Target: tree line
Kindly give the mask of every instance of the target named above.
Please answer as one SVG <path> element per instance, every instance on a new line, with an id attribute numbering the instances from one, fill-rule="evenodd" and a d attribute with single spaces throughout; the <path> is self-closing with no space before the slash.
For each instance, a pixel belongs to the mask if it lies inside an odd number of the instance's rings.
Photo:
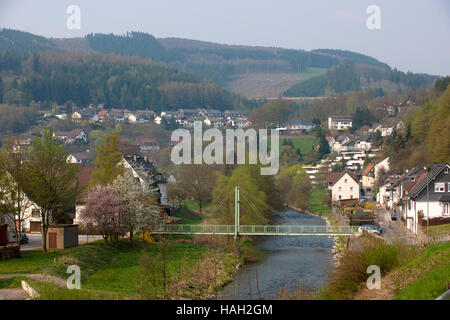
<path id="1" fill-rule="evenodd" d="M 26 54 L 15 51 L 1 51 L 0 56 L 0 72 L 2 79 L 0 86 L 0 102 L 19 105 L 29 105 L 33 102 L 48 103 L 55 102 L 61 105 L 70 101 L 79 106 L 86 106 L 90 104 L 103 104 L 107 107 L 125 107 L 131 109 L 150 109 L 157 112 L 165 108 L 194 107 L 214 108 L 222 110 L 229 109 L 250 109 L 258 103 L 227 92 L 213 82 L 204 82 L 194 76 L 177 71 L 159 63 L 135 57 L 122 57 L 110 55 L 94 54 L 85 54 L 77 52 L 60 53 L 53 51 Z"/>

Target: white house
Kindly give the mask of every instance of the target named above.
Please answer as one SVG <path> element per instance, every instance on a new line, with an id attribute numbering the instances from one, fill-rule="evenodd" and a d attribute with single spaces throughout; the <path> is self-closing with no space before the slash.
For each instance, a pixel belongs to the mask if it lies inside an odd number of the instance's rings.
<path id="1" fill-rule="evenodd" d="M 158 125 L 160 125 L 162 121 L 162 117 L 160 116 L 156 116 L 154 119 L 154 123 Z"/>
<path id="2" fill-rule="evenodd" d="M 359 184 L 356 179 L 346 172 L 343 172 L 337 180 L 331 186 L 332 201 L 348 200 L 353 199 L 357 199 L 359 202 L 360 194 L 360 188 Z"/>
<path id="3" fill-rule="evenodd" d="M 374 173 L 375 181 L 377 181 L 381 173 L 382 174 L 384 172 L 388 172 L 390 168 L 389 156 L 383 160 L 375 165 L 374 169 Z"/>
<path id="4" fill-rule="evenodd" d="M 417 234 L 420 221 L 424 221 L 438 219 L 443 219 L 450 224 L 450 164 L 439 163 L 434 165 L 429 171 L 424 172 L 417 178 L 413 184 L 406 188 L 404 197 L 402 203 L 402 214 L 405 218 L 407 228 L 414 233 Z"/>
<path id="5" fill-rule="evenodd" d="M 60 139 L 66 144 L 72 144 L 76 142 L 83 143 L 87 143 L 88 137 L 84 130 L 82 129 L 74 129 L 74 130 L 66 132 L 60 131 L 55 132 L 54 131 L 53 136 Z"/>
<path id="6" fill-rule="evenodd" d="M 329 130 L 346 130 L 352 127 L 352 116 L 332 116 L 328 118 L 328 126 Z"/>

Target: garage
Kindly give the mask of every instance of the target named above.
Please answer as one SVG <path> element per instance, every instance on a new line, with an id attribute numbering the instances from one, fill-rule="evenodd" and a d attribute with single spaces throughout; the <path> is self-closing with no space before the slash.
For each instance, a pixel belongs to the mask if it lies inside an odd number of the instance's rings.
<path id="1" fill-rule="evenodd" d="M 39 222 L 30 222 L 30 232 L 33 233 L 40 233 L 41 231 L 41 223 Z"/>
<path id="2" fill-rule="evenodd" d="M 57 225 L 53 225 L 49 226 L 47 236 L 47 249 L 61 249 L 73 247 L 78 246 L 78 225 L 68 224 L 59 224 Z"/>

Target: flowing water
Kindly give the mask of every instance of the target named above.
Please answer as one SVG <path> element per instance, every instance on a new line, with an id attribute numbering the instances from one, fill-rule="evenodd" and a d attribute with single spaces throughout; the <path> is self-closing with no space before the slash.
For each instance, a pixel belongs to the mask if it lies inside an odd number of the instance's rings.
<path id="1" fill-rule="evenodd" d="M 257 247 L 264 252 L 264 257 L 261 261 L 243 266 L 237 273 L 233 281 L 225 286 L 218 296 L 218 299 L 253 299 L 278 298 L 280 288 L 290 289 L 296 284 L 312 289 L 317 289 L 325 283 L 333 267 L 333 259 L 332 252 L 334 241 L 330 236 L 266 236 L 268 237 L 255 238 Z M 316 225 L 324 225 L 325 221 L 319 217 L 287 209 L 275 224 Z"/>

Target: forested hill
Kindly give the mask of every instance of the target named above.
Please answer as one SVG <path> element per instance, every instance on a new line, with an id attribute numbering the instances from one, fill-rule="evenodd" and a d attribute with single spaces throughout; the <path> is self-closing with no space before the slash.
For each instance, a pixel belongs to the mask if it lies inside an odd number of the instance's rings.
<path id="1" fill-rule="evenodd" d="M 193 40 L 172 38 L 158 39 L 149 34 L 141 32 L 129 32 L 123 35 L 107 34 L 89 34 L 83 39 L 49 39 L 28 33 L 15 30 L 3 29 L 0 33 L 0 50 L 10 49 L 33 52 L 51 49 L 93 51 L 146 58 L 165 63 L 176 68 L 180 71 L 194 74 L 201 77 L 221 83 L 227 80 L 234 75 L 252 72 L 279 73 L 298 73 L 303 72 L 308 68 L 328 68 L 343 62 L 361 63 L 390 69 L 387 65 L 373 58 L 348 51 L 330 50 L 315 50 L 311 51 L 266 47 L 227 45 Z"/>
<path id="2" fill-rule="evenodd" d="M 428 87 L 439 77 L 426 74 L 418 74 L 409 72 L 405 73 L 394 69 L 388 69 L 361 64 L 354 64 L 347 62 L 341 64 L 329 69 L 325 74 L 300 82 L 285 91 L 283 95 L 289 97 L 318 96 L 326 96 L 352 91 L 371 89 L 382 93 L 388 91 L 404 91 L 408 89 L 416 90 L 422 86 Z"/>
<path id="3" fill-rule="evenodd" d="M 403 73 L 372 57 L 349 51 L 330 49 L 320 49 L 309 51 L 267 47 L 229 45 L 193 40 L 173 38 L 158 39 L 148 33 L 138 32 L 129 32 L 123 35 L 107 34 L 90 34 L 83 38 L 50 39 L 15 30 L 3 29 L 0 33 L 0 51 L 11 50 L 24 54 L 55 50 L 63 52 L 82 51 L 88 53 L 98 53 L 137 57 L 163 63 L 179 72 L 190 74 L 201 80 L 212 81 L 241 95 L 252 98 L 274 97 L 283 95 L 288 97 L 333 95 L 349 91 L 371 89 L 382 89 L 386 91 L 403 91 L 409 89 L 415 90 L 421 86 L 429 86 L 437 77 L 424 74 Z M 238 98 L 222 91 L 223 99 L 218 99 L 219 88 L 209 83 L 195 84 L 189 79 L 189 89 L 172 88 L 173 84 L 164 86 L 164 90 L 171 92 L 180 91 L 183 98 L 187 90 L 191 94 L 201 92 L 209 97 L 201 96 L 189 99 L 185 104 L 189 105 L 195 101 L 201 101 L 201 105 L 209 104 L 213 101 L 233 101 L 233 107 L 240 103 Z M 161 96 L 152 98 L 163 103 L 179 103 L 185 100 L 164 97 L 162 83 L 158 83 L 157 89 Z M 100 98 L 110 103 L 134 100 L 123 98 L 122 94 L 116 99 L 106 94 Z M 163 81 L 176 81 L 177 73 L 172 70 L 167 72 L 173 74 L 175 78 L 168 77 Z M 219 108 L 223 103 L 215 102 L 212 106 Z M 141 104 L 142 98 L 136 98 L 135 104 Z M 208 92 L 213 92 L 214 99 Z M 128 85 L 124 92 L 130 90 Z M 153 82 L 153 91 L 156 88 Z M 138 95 L 145 96 L 144 92 Z"/>
<path id="4" fill-rule="evenodd" d="M 31 53 L 23 53 L 8 50 L 0 52 L 0 103 L 23 105 L 29 105 L 33 101 L 48 104 L 54 102 L 61 104 L 72 101 L 80 106 L 86 106 L 91 103 L 98 104 L 103 104 L 107 107 L 125 107 L 131 109 L 149 109 L 160 112 L 163 108 L 198 107 L 205 107 L 219 109 L 251 109 L 256 103 L 230 93 L 213 83 L 200 80 L 194 76 L 174 70 L 161 63 L 154 62 L 149 59 L 143 59 L 136 57 L 125 57 L 95 53 L 89 54 L 78 52 L 59 52 L 54 50 Z"/>

